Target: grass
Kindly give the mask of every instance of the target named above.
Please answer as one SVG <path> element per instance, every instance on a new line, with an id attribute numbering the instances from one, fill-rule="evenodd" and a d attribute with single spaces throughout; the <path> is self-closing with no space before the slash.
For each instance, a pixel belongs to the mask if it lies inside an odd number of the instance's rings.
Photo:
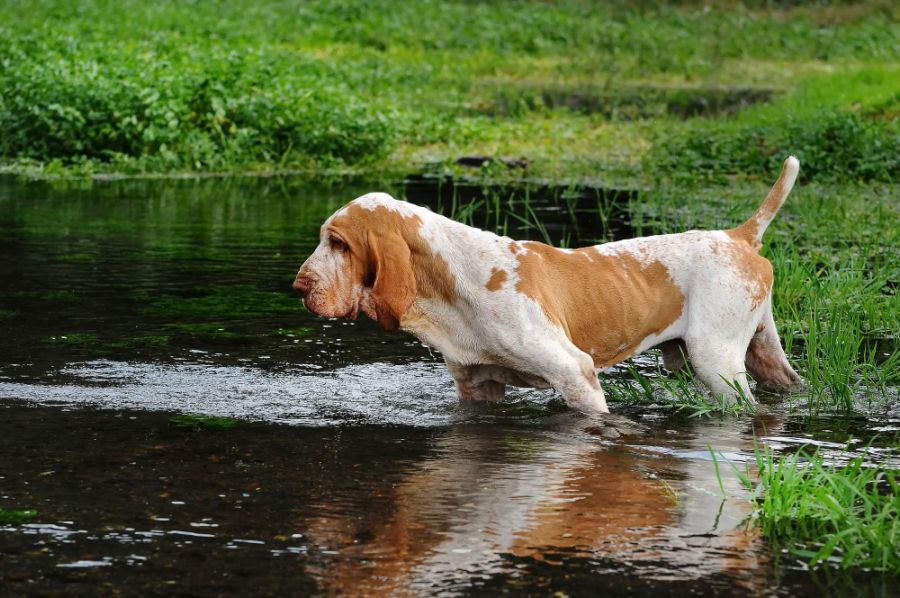
<path id="1" fill-rule="evenodd" d="M 807 561 L 811 567 L 833 565 L 843 569 L 862 568 L 886 572 L 895 575 L 900 574 L 900 490 L 896 472 L 871 466 L 863 457 L 856 457 L 843 466 L 828 465 L 820 455 L 800 452 L 776 458 L 768 447 L 756 448 L 756 464 L 759 471 L 758 480 L 752 480 L 749 474 L 740 474 L 744 484 L 751 492 L 756 508 L 752 515 L 752 522 L 775 547 L 785 547 L 791 553 Z"/>
<path id="2" fill-rule="evenodd" d="M 11 525 L 17 525 L 25 523 L 32 520 L 37 516 L 38 512 L 34 509 L 18 510 L 10 510 L 0 509 L 0 524 Z"/>
<path id="3" fill-rule="evenodd" d="M 46 176 L 82 176 L 100 173 L 303 171 L 319 176 L 325 170 L 385 175 L 410 172 L 434 163 L 447 165 L 464 154 L 523 156 L 528 162 L 528 175 L 559 180 L 591 179 L 638 180 L 649 174 L 677 177 L 700 167 L 718 176 L 765 173 L 787 148 L 809 165 L 804 176 L 886 180 L 897 175 L 896 95 L 890 83 L 896 78 L 898 9 L 888 1 L 791 7 L 752 1 L 721 4 L 566 0 L 556 3 L 501 1 L 492 3 L 366 0 L 294 2 L 287 0 L 192 3 L 80 2 L 76 11 L 60 0 L 8 1 L 0 3 L 0 154 L 10 170 Z M 735 97 L 771 101 L 733 115 Z"/>

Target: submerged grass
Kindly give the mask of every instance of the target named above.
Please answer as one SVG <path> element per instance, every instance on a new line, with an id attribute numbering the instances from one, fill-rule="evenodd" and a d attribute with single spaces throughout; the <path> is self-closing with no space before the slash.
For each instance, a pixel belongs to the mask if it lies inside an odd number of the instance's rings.
<path id="1" fill-rule="evenodd" d="M 32 520 L 37 516 L 38 512 L 34 509 L 16 510 L 8 510 L 0 509 L 0 524 L 13 525 L 17 525 L 25 523 Z"/>
<path id="2" fill-rule="evenodd" d="M 793 554 L 808 561 L 811 567 L 832 564 L 843 569 L 864 568 L 900 575 L 900 489 L 896 472 L 871 466 L 864 457 L 856 457 L 843 466 L 828 465 L 820 455 L 800 452 L 776 458 L 768 447 L 756 448 L 756 464 L 759 471 L 758 480 L 753 480 L 749 474 L 740 474 L 743 483 L 751 492 L 757 506 L 751 520 L 776 547 L 785 547 Z"/>

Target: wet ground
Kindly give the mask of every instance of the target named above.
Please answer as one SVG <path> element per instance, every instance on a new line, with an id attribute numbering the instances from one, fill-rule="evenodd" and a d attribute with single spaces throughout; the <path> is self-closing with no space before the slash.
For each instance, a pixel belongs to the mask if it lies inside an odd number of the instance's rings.
<path id="1" fill-rule="evenodd" d="M 866 451 L 873 461 L 893 460 L 900 422 L 889 417 L 806 417 L 771 402 L 755 416 L 695 418 L 661 407 L 612 406 L 616 414 L 598 422 L 570 412 L 552 392 L 521 391 L 501 405 L 459 406 L 440 358 L 404 334 L 382 334 L 372 322 L 326 321 L 309 316 L 288 290 L 295 271 L 314 245 L 322 219 L 367 187 L 312 188 L 281 180 L 118 182 L 66 188 L 4 180 L 0 191 L 0 509 L 38 511 L 27 524 L 0 524 L 0 593 L 7 595 L 472 595 L 632 595 L 637 594 L 890 595 L 890 585 L 881 577 L 806 571 L 801 563 L 772 549 L 746 523 L 752 506 L 727 461 L 742 469 L 752 458 L 755 437 L 784 452 L 813 441 L 835 460 Z M 536 197 L 534 207 L 556 231 L 574 205 L 542 204 Z M 627 223 L 620 220 L 592 237 L 626 235 Z M 235 419 L 208 420 L 179 417 L 187 412 Z M 719 454 L 722 485 L 717 478 L 709 447 Z M 512 225 L 507 233 L 520 237 L 538 232 Z M 637 362 L 648 371 L 653 357 Z"/>

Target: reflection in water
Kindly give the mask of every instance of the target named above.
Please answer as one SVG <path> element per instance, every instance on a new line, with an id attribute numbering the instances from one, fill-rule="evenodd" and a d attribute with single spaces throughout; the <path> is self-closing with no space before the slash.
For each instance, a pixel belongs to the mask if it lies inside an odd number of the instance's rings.
<path id="1" fill-rule="evenodd" d="M 146 589 L 163 589 L 165 580 L 177 579 L 180 592 L 225 591 L 231 570 L 245 571 L 261 594 L 282 592 L 295 582 L 327 594 L 356 595 L 464 594 L 484 584 L 535 592 L 550 588 L 602 591 L 625 584 L 629 587 L 728 591 L 738 587 L 759 592 L 772 587 L 774 574 L 765 545 L 741 524 L 751 505 L 731 473 L 723 472 L 727 501 L 722 499 L 705 444 L 747 457 L 755 421 L 737 427 L 717 421 L 655 418 L 650 426 L 615 417 L 611 426 L 549 407 L 521 418 L 515 411 L 455 412 L 463 421 L 419 428 L 378 425 L 310 427 L 257 423 L 221 431 L 178 428 L 157 412 L 67 410 L 0 403 L 6 427 L 0 445 L 1 509 L 37 506 L 40 519 L 23 527 L 0 526 L 0 574 L 25 571 L 23 579 L 39 579 L 53 587 L 75 579 L 46 573 L 62 569 L 94 581 L 113 580 Z M 778 418 L 769 418 L 766 428 L 778 432 Z"/>
<path id="2" fill-rule="evenodd" d="M 390 595 L 553 594 L 819 593 L 813 575 L 771 562 L 769 548 L 743 527 L 750 504 L 728 465 L 720 463 L 727 499 L 723 499 L 707 447 L 711 446 L 741 466 L 751 457 L 754 437 L 765 437 L 779 451 L 789 451 L 814 437 L 829 457 L 845 457 L 848 442 L 860 452 L 881 432 L 869 458 L 889 459 L 897 421 L 807 419 L 782 415 L 696 420 L 652 408 L 594 421 L 568 411 L 552 392 L 520 391 L 502 404 L 459 406 L 447 370 L 411 336 L 382 334 L 371 321 L 331 322 L 307 314 L 289 290 L 296 268 L 316 243 L 320 224 L 333 210 L 369 187 L 316 188 L 283 180 L 129 182 L 62 188 L 0 179 L 0 325 L 5 342 L 0 344 L 0 510 L 37 509 L 36 519 L 24 525 L 0 524 L 0 593 L 64 595 L 127 591 L 142 595 L 294 594 Z M 243 422 L 226 430 L 182 428 L 168 418 L 174 411 L 237 417 Z M 568 211 L 533 200 L 532 205 L 557 233 Z M 846 579 L 826 589 L 847 593 Z M 887 591 L 867 580 L 863 591 Z"/>
<path id="3" fill-rule="evenodd" d="M 515 575 L 514 557 L 561 565 L 574 559 L 586 559 L 639 568 L 645 577 L 660 579 L 695 579 L 719 573 L 749 588 L 761 581 L 753 574 L 766 560 L 753 534 L 739 525 L 749 511 L 749 502 L 722 499 L 708 461 L 680 459 L 648 448 L 640 454 L 631 453 L 621 443 L 593 435 L 591 422 L 572 414 L 540 430 L 502 429 L 488 430 L 480 426 L 457 426 L 438 437 L 428 458 L 411 470 L 391 490 L 391 509 L 379 512 L 377 517 L 359 518 L 356 509 L 343 509 L 344 501 L 327 500 L 314 507 L 323 514 L 311 523 L 310 536 L 323 550 L 335 551 L 334 563 L 326 567 L 329 590 L 339 594 L 404 595 L 435 588 L 465 588 L 484 576 Z M 706 441 L 693 433 L 679 450 L 704 449 Z M 727 493 L 743 495 L 732 476 L 726 476 Z"/>

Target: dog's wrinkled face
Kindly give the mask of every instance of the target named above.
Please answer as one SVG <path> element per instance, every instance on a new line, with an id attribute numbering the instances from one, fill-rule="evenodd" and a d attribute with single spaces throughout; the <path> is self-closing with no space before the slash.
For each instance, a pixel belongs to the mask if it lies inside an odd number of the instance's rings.
<path id="1" fill-rule="evenodd" d="M 306 308 L 313 313 L 321 316 L 354 319 L 360 310 L 376 320 L 386 330 L 395 330 L 415 298 L 416 288 L 409 248 L 404 236 L 408 231 L 410 220 L 393 209 L 391 202 L 400 203 L 383 194 L 372 194 L 355 200 L 331 216 L 320 229 L 320 243 L 298 272 L 293 287 L 303 295 Z"/>
<path id="2" fill-rule="evenodd" d="M 349 242 L 333 224 L 333 216 L 321 227 L 319 244 L 313 253 L 300 268 L 293 286 L 303 294 L 305 307 L 314 314 L 327 317 L 343 317 L 354 320 L 358 312 L 364 289 L 364 261 L 360 246 L 354 252 Z"/>

